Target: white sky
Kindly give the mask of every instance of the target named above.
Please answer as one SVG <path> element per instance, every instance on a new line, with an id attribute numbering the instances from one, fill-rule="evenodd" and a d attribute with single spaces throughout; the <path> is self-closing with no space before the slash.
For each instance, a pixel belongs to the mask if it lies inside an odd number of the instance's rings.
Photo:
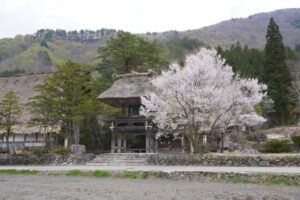
<path id="1" fill-rule="evenodd" d="M 18 34 L 24 34 L 33 33 L 37 30 L 43 28 L 72 30 L 89 29 L 94 30 L 104 28 L 120 29 L 136 33 L 147 32 L 160 32 L 170 30 L 183 30 L 200 28 L 204 26 L 215 24 L 221 21 L 239 17 L 245 17 L 260 12 L 265 12 L 285 8 L 300 8 L 300 0 L 0 0 L 0 38 L 7 37 L 13 37 Z"/>

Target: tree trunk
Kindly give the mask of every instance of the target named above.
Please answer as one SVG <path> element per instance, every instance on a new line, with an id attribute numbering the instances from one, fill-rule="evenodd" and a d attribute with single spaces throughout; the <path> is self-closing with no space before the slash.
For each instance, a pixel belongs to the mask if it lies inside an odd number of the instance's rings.
<path id="1" fill-rule="evenodd" d="M 7 153 L 10 154 L 9 141 L 9 134 L 10 133 L 6 132 L 6 143 L 7 149 Z"/>
<path id="2" fill-rule="evenodd" d="M 72 128 L 73 136 L 74 138 L 73 137 L 74 144 L 79 144 L 80 136 L 80 126 L 79 122 L 73 122 L 72 124 Z"/>
<path id="3" fill-rule="evenodd" d="M 45 136 L 44 134 L 45 143 L 45 147 L 48 149 L 50 149 L 50 134 L 48 132 L 48 128 L 46 127 L 44 127 L 44 132 Z"/>
<path id="4" fill-rule="evenodd" d="M 220 150 L 221 148 L 221 153 L 225 152 L 224 151 L 224 133 L 221 133 L 221 145 L 220 143 L 221 147 Z"/>
<path id="5" fill-rule="evenodd" d="M 130 73 L 130 69 L 129 62 L 127 59 L 125 62 L 125 70 L 124 68 L 125 72 L 126 73 Z"/>
<path id="6" fill-rule="evenodd" d="M 190 154 L 194 154 L 194 144 L 192 140 L 190 139 L 189 138 L 190 150 Z"/>

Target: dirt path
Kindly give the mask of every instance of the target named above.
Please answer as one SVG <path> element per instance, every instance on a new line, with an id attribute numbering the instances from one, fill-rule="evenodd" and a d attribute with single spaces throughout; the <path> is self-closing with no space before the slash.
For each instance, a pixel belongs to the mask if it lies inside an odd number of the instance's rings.
<path id="1" fill-rule="evenodd" d="M 56 199 L 73 200 L 73 199 L 122 200 L 127 200 L 131 199 L 138 200 L 144 199 L 159 200 L 167 199 L 178 200 L 193 199 L 197 200 L 202 199 L 208 200 L 213 199 L 224 199 L 245 200 L 264 199 L 268 200 L 275 199 L 279 200 L 284 199 L 299 199 L 300 195 L 300 188 L 295 187 L 277 186 L 271 186 L 247 184 L 234 184 L 212 183 L 181 181 L 154 179 L 145 180 L 135 179 L 102 178 L 86 177 L 48 176 L 44 175 L 0 175 L 0 200 L 4 200 L 11 199 L 15 200 L 48 199 L 46 200 Z"/>

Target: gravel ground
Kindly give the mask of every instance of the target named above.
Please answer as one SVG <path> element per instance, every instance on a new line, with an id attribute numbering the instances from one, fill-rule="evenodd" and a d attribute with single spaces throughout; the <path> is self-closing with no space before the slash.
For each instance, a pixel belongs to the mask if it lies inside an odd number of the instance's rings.
<path id="1" fill-rule="evenodd" d="M 148 199 L 160 200 L 167 199 L 177 200 L 194 199 L 206 199 L 204 200 L 217 199 L 248 200 L 260 199 L 267 200 L 295 199 L 299 200 L 300 194 L 300 188 L 283 186 L 271 186 L 248 184 L 232 184 L 216 183 L 200 182 L 178 181 L 158 179 L 150 179 L 146 180 L 134 179 L 105 178 L 83 177 L 49 176 L 43 175 L 0 175 L 0 200 L 5 200 L 9 199 L 18 200 L 36 199 L 41 200 L 62 199 L 66 200 L 83 199 L 112 200 L 135 199 L 133 200 Z"/>

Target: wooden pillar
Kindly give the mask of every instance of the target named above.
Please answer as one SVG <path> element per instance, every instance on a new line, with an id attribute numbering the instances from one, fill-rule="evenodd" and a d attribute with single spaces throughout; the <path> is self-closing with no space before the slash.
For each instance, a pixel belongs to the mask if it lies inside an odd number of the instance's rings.
<path id="1" fill-rule="evenodd" d="M 185 145 L 184 134 L 182 134 L 181 142 L 182 144 L 182 153 L 185 153 Z"/>
<path id="2" fill-rule="evenodd" d="M 146 153 L 149 153 L 150 151 L 150 142 L 149 133 L 146 129 Z"/>
<path id="3" fill-rule="evenodd" d="M 111 138 L 111 153 L 114 153 L 115 147 L 115 133 L 116 132 L 112 131 Z"/>
<path id="4" fill-rule="evenodd" d="M 153 153 L 153 141 L 154 143 L 153 139 L 152 134 L 153 133 L 149 132 L 149 153 Z"/>
<path id="5" fill-rule="evenodd" d="M 122 145 L 121 147 L 122 143 L 122 135 L 119 133 L 117 137 L 117 142 L 118 148 L 117 152 L 120 153 L 121 153 L 121 149 Z"/>
<path id="6" fill-rule="evenodd" d="M 124 133 L 123 138 L 123 144 L 124 152 L 126 152 L 126 144 L 127 146 L 126 142 L 127 143 L 126 139 L 126 135 Z"/>
<path id="7" fill-rule="evenodd" d="M 122 108 L 122 115 L 125 116 L 125 105 L 123 103 Z"/>

